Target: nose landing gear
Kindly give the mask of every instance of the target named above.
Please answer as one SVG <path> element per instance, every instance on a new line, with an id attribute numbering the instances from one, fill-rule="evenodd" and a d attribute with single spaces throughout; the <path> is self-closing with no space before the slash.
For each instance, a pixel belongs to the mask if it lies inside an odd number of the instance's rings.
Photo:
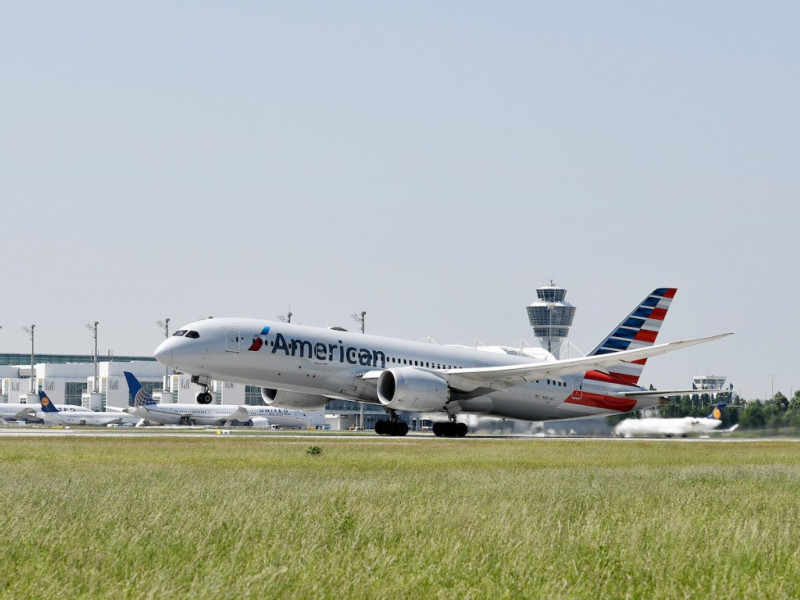
<path id="1" fill-rule="evenodd" d="M 211 381 L 209 377 L 192 375 L 191 380 L 194 383 L 202 387 L 202 391 L 197 394 L 196 398 L 197 404 L 209 404 L 213 401 L 213 396 L 208 390 Z"/>

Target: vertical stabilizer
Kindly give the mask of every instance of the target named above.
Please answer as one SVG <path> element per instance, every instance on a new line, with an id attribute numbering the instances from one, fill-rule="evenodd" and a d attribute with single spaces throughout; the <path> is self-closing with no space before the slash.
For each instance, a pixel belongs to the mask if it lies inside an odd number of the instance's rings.
<path id="1" fill-rule="evenodd" d="M 600 355 L 652 346 L 655 342 L 666 314 L 677 290 L 676 288 L 659 288 L 651 292 L 589 355 Z M 610 375 L 629 384 L 636 385 L 647 359 L 616 365 L 607 369 Z"/>
<path id="2" fill-rule="evenodd" d="M 43 412 L 48 413 L 55 413 L 59 412 L 58 408 L 54 405 L 45 392 L 40 390 L 38 393 L 40 398 L 40 403 L 42 407 Z"/>
<path id="3" fill-rule="evenodd" d="M 134 406 L 144 406 L 157 404 L 150 394 L 145 391 L 136 377 L 131 372 L 123 371 L 126 378 L 131 396 L 134 401 Z"/>

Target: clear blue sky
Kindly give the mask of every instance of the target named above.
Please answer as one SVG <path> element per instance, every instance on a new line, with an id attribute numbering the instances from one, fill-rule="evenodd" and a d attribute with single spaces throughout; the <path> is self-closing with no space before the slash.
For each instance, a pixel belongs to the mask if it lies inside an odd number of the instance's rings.
<path id="1" fill-rule="evenodd" d="M 296 322 L 357 327 L 350 314 L 365 309 L 370 333 L 451 343 L 535 343 L 523 309 L 550 278 L 569 289 L 568 297 L 578 308 L 571 341 L 586 352 L 654 286 L 680 288 L 662 333 L 663 341 L 734 331 L 733 338 L 652 360 L 643 379 L 660 387 L 686 386 L 694 374 L 725 373 L 745 397 L 762 397 L 774 388 L 787 394 L 800 387 L 797 248 L 800 178 L 800 5 L 795 2 L 180 2 L 25 2 L 5 2 L 0 10 L 0 181 L 3 253 L 0 352 L 26 352 L 30 343 L 21 326 L 35 322 L 39 352 L 89 352 L 93 341 L 84 323 L 99 320 L 100 352 L 150 353 L 162 334 L 154 322 L 169 316 L 175 325 L 209 315 L 275 317 L 291 308 Z"/>

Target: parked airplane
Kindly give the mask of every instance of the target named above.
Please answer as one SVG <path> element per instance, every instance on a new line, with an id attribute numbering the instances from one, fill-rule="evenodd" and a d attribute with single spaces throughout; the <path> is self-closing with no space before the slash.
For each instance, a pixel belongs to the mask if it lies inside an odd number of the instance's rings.
<path id="1" fill-rule="evenodd" d="M 0 421 L 4 422 L 21 421 L 42 423 L 41 419 L 36 416 L 37 412 L 34 406 L 22 403 L 0 403 Z"/>
<path id="2" fill-rule="evenodd" d="M 95 411 L 80 406 L 66 405 L 62 405 L 60 409 L 54 405 L 44 391 L 39 391 L 41 410 L 36 413 L 46 424 L 67 425 L 88 425 L 103 426 L 114 423 L 120 423 L 123 419 L 123 415 L 111 413 Z"/>
<path id="3" fill-rule="evenodd" d="M 507 348 L 501 353 L 401 340 L 348 332 L 338 328 L 325 329 L 280 322 L 238 318 L 208 319 L 183 326 L 154 350 L 157 359 L 168 366 L 192 375 L 192 381 L 207 388 L 213 379 L 261 386 L 262 397 L 268 405 L 310 409 L 322 407 L 331 397 L 383 405 L 390 419 L 377 422 L 375 429 L 378 434 L 405 435 L 409 426 L 398 420 L 397 411 L 446 412 L 450 422 L 437 422 L 432 429 L 437 436 L 466 436 L 467 426 L 455 420 L 459 412 L 538 421 L 627 412 L 655 406 L 664 394 L 637 386 L 646 358 L 720 338 L 728 334 L 658 345 L 653 345 L 676 289 L 662 288 L 652 291 L 587 357 L 559 360 L 548 354 L 542 361 Z M 210 402 L 208 391 L 197 394 L 199 403 Z"/>
<path id="4" fill-rule="evenodd" d="M 297 428 L 305 428 L 311 421 L 304 411 L 273 407 L 255 406 L 207 405 L 158 403 L 142 387 L 140 383 L 131 372 L 124 372 L 134 404 L 130 412 L 154 424 L 166 424 L 230 426 L 239 426 Z"/>
<path id="5" fill-rule="evenodd" d="M 685 437 L 691 434 L 725 433 L 735 431 L 739 425 L 737 424 L 728 429 L 720 430 L 716 429 L 722 424 L 721 411 L 728 402 L 717 402 L 711 414 L 704 418 L 693 417 L 671 418 L 649 418 L 637 419 L 631 418 L 620 422 L 614 429 L 614 434 L 618 436 L 627 437 L 644 436 Z"/>

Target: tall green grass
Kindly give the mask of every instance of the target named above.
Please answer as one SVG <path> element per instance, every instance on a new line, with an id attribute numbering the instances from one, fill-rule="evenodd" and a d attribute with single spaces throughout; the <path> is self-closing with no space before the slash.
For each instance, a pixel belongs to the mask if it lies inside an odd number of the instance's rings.
<path id="1" fill-rule="evenodd" d="M 476 440 L 426 440 L 379 438 L 285 440 L 226 436 L 217 438 L 3 439 L 0 448 L 0 597 L 6 598 L 653 598 L 789 598 L 800 596 L 800 448 L 796 443 L 615 442 Z M 323 451 L 316 455 L 306 452 L 312 443 Z"/>

